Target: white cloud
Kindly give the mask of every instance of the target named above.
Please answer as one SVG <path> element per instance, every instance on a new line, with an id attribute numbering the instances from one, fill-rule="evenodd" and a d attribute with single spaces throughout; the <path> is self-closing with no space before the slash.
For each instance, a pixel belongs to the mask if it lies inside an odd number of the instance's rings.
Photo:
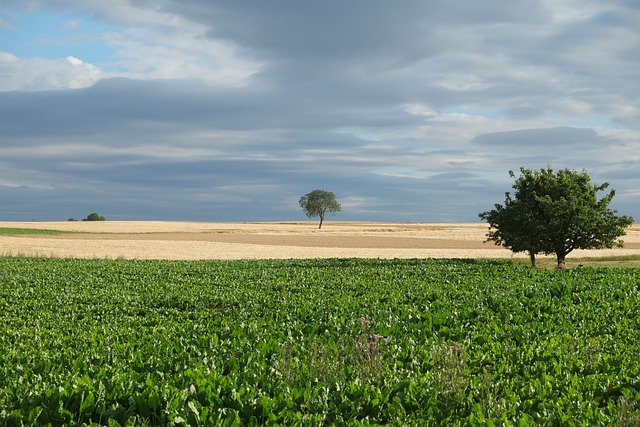
<path id="1" fill-rule="evenodd" d="M 20 183 L 13 181 L 0 180 L 0 187 L 11 188 L 18 188 L 22 185 Z"/>
<path id="2" fill-rule="evenodd" d="M 590 19 L 602 11 L 604 5 L 608 4 L 608 8 L 616 2 L 609 2 L 605 3 L 597 0 L 541 0 L 541 2 L 548 10 L 554 22 L 562 24 L 578 22 L 582 22 Z"/>
<path id="3" fill-rule="evenodd" d="M 10 53 L 0 51 L 0 91 L 35 90 L 76 89 L 90 86 L 102 78 L 104 74 L 98 67 L 71 56 L 56 60 L 51 60 L 43 58 L 20 58 Z"/>
<path id="4" fill-rule="evenodd" d="M 75 66 L 80 66 L 84 64 L 85 63 L 81 60 L 73 56 L 67 56 L 66 59 L 68 62 Z"/>
<path id="5" fill-rule="evenodd" d="M 18 57 L 8 52 L 6 52 L 0 51 L 0 62 L 5 63 L 14 63 L 18 61 Z"/>
<path id="6" fill-rule="evenodd" d="M 176 25 L 150 29 L 142 26 L 130 28 L 120 33 L 107 35 L 107 43 L 115 49 L 113 65 L 124 72 L 110 74 L 138 78 L 177 79 L 200 79 L 216 85 L 235 87 L 248 85 L 252 77 L 260 68 L 260 64 L 251 60 L 240 58 L 237 51 L 231 43 L 206 39 L 205 28 L 197 24 L 179 21 Z"/>

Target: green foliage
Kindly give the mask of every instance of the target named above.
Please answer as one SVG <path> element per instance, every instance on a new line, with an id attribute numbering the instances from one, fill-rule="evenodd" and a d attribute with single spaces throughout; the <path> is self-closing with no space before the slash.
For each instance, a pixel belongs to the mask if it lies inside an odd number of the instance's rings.
<path id="1" fill-rule="evenodd" d="M 91 213 L 82 221 L 104 221 L 106 220 L 104 216 L 100 215 L 97 213 Z"/>
<path id="2" fill-rule="evenodd" d="M 0 425 L 101 425 L 105 426 L 148 425 L 395 425 L 399 426 L 570 425 L 637 425 L 640 409 L 640 270 L 611 269 L 533 270 L 505 262 L 461 260 L 368 260 L 154 261 L 0 258 Z"/>
<path id="3" fill-rule="evenodd" d="M 488 240 L 503 245 L 515 252 L 529 251 L 533 265 L 536 253 L 556 254 L 558 267 L 563 267 L 567 255 L 576 249 L 599 249 L 610 248 L 623 242 L 617 239 L 625 234 L 625 229 L 633 224 L 633 218 L 626 216 L 618 216 L 616 211 L 608 207 L 615 194 L 614 189 L 598 200 L 597 193 L 606 190 L 610 184 L 594 185 L 586 171 L 579 172 L 566 169 L 555 172 L 550 167 L 536 171 L 521 167 L 521 175 L 516 178 L 514 185 L 514 198 L 507 191 L 504 205 L 496 204 L 493 210 L 478 214 L 480 218 L 489 223 L 490 230 L 487 236 Z M 510 176 L 515 177 L 514 171 L 510 171 Z"/>
<path id="4" fill-rule="evenodd" d="M 341 211 L 341 205 L 336 199 L 335 193 L 324 190 L 317 189 L 299 198 L 299 204 L 300 206 L 309 218 L 316 217 L 320 218 L 319 228 L 321 228 L 326 213 L 335 213 Z"/>

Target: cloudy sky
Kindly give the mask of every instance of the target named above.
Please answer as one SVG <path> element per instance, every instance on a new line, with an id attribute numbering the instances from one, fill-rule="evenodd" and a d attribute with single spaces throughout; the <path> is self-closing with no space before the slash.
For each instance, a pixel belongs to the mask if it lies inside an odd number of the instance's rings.
<path id="1" fill-rule="evenodd" d="M 610 182 L 616 193 L 612 208 L 640 220 L 640 3 L 636 0 L 415 0 L 324 0 L 320 1 L 244 0 L 0 0 L 0 220 L 66 220 L 97 212 L 112 220 L 270 221 L 307 219 L 297 203 L 301 195 L 318 188 L 334 191 L 344 211 L 329 219 L 415 222 L 478 222 L 478 214 L 503 201 L 513 182 L 507 172 L 521 167 L 587 170 L 595 183 Z"/>

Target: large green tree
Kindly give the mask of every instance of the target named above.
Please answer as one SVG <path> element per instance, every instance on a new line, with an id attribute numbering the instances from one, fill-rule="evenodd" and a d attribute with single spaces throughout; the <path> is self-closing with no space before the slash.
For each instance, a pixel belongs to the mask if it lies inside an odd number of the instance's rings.
<path id="1" fill-rule="evenodd" d="M 306 194 L 300 198 L 299 203 L 300 206 L 309 218 L 316 217 L 320 218 L 319 230 L 321 228 L 326 214 L 327 213 L 335 213 L 341 211 L 341 205 L 336 199 L 335 193 L 326 190 L 316 189 L 311 192 Z"/>
<path id="2" fill-rule="evenodd" d="M 480 213 L 480 218 L 489 223 L 488 241 L 493 241 L 498 245 L 502 245 L 514 252 L 529 252 L 533 267 L 535 264 L 535 255 L 539 253 L 556 255 L 558 268 L 564 268 L 566 256 L 576 249 L 603 249 L 624 244 L 619 238 L 625 234 L 625 229 L 634 223 L 632 217 L 617 215 L 617 211 L 609 209 L 609 205 L 615 194 L 615 190 L 611 190 L 598 200 L 598 193 L 609 188 L 609 183 L 593 184 L 587 172 L 564 169 L 556 172 L 549 166 L 539 170 L 520 168 L 521 175 L 516 178 L 514 171 L 509 171 L 510 176 L 515 178 L 513 198 L 507 191 L 504 205 L 496 204 L 493 210 Z"/>

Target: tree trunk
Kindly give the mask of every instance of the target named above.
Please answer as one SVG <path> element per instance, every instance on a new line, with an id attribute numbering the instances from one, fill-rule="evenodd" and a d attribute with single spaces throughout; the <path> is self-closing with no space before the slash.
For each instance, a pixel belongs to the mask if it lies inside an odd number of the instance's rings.
<path id="1" fill-rule="evenodd" d="M 536 263 L 535 252 L 531 251 L 529 251 L 529 253 L 531 265 L 532 268 L 536 268 Z"/>
<path id="2" fill-rule="evenodd" d="M 323 221 L 323 216 L 320 216 L 319 230 L 320 229 L 321 229 Z"/>
<path id="3" fill-rule="evenodd" d="M 565 255 L 561 254 L 557 254 L 557 269 L 564 269 L 566 268 L 565 259 Z"/>

